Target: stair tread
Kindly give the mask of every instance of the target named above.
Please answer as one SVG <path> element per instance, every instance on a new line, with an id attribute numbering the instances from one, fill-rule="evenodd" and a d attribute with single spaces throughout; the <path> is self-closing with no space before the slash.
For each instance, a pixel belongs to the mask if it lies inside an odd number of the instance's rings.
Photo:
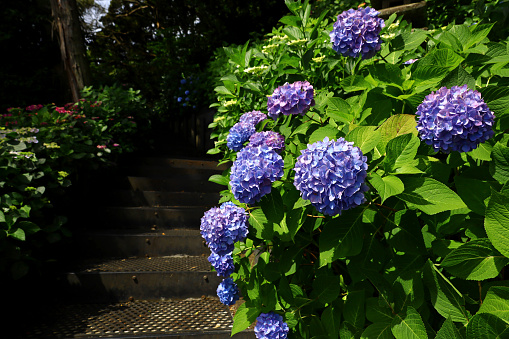
<path id="1" fill-rule="evenodd" d="M 51 307 L 45 306 L 45 310 L 33 318 L 32 325 L 23 327 L 24 334 L 23 339 L 40 338 L 74 338 L 78 337 L 97 338 L 127 338 L 142 335 L 145 339 L 152 335 L 159 338 L 190 335 L 194 338 L 225 338 L 230 338 L 232 323 L 232 307 L 224 306 L 217 297 L 202 297 L 196 298 L 157 300 L 140 300 L 125 302 L 94 304 L 59 304 Z M 232 338 L 254 338 L 253 329 L 249 329 Z"/>
<path id="2" fill-rule="evenodd" d="M 210 264 L 205 256 L 174 255 L 172 256 L 166 256 L 142 258 L 137 257 L 127 258 L 90 259 L 76 265 L 76 273 L 108 273 L 135 272 L 139 273 L 146 272 L 211 272 Z"/>

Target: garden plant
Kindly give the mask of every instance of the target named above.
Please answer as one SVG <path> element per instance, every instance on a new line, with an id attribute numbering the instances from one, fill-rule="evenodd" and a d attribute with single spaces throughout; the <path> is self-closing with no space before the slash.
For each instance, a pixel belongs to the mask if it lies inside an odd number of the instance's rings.
<path id="1" fill-rule="evenodd" d="M 135 134 L 143 130 L 146 123 L 139 125 L 136 121 L 147 119 L 144 100 L 138 91 L 114 86 L 97 89 L 86 87 L 81 101 L 63 106 L 36 104 L 23 108 L 13 107 L 0 116 L 0 268 L 6 279 L 20 279 L 32 271 L 44 270 L 45 260 L 54 260 L 49 251 L 57 242 L 72 235 L 72 229 L 65 226 L 68 216 L 61 203 L 73 181 L 86 174 L 112 163 L 121 153 L 133 151 L 135 146 Z"/>
<path id="2" fill-rule="evenodd" d="M 453 24 L 434 30 L 416 29 L 395 14 L 384 21 L 367 5 L 340 13 L 312 13 L 308 2 L 285 0 L 290 12 L 263 42 L 224 48 L 220 82 L 215 89 L 217 113 L 211 126 L 216 147 L 208 151 L 232 166 L 221 175 L 214 175 L 209 180 L 226 186 L 217 205 L 202 216 L 201 232 L 212 253 L 209 259 L 217 274 L 225 278 L 216 291 L 224 305 L 241 304 L 235 312 L 232 335 L 253 325 L 257 338 L 498 338 L 509 336 L 509 287 L 505 278 L 505 267 L 509 262 L 509 140 L 507 136 L 509 101 L 509 44 L 505 41 L 491 41 L 488 37 L 494 23 Z"/>

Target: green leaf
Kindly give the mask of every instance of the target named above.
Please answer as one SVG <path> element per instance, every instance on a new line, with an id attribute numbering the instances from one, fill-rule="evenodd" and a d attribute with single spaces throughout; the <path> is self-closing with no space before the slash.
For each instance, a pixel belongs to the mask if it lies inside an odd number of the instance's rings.
<path id="1" fill-rule="evenodd" d="M 273 239 L 274 231 L 274 225 L 268 221 L 262 209 L 256 209 L 250 212 L 249 222 L 254 229 L 255 231 L 255 236 L 260 239 L 264 239 L 269 240 Z"/>
<path id="2" fill-rule="evenodd" d="M 491 241 L 494 247 L 502 254 L 507 257 L 509 257 L 509 197 L 492 190 L 490 199 L 487 206 L 484 226 L 488 237 Z"/>
<path id="3" fill-rule="evenodd" d="M 461 335 L 451 319 L 449 317 L 442 325 L 435 338 L 436 339 L 463 339 Z"/>
<path id="4" fill-rule="evenodd" d="M 210 176 L 208 180 L 215 183 L 226 186 L 228 186 L 229 182 L 229 177 L 217 174 Z"/>
<path id="5" fill-rule="evenodd" d="M 363 241 L 362 237 L 363 219 L 362 221 L 363 210 L 359 208 L 343 211 L 342 215 L 330 221 L 325 224 L 319 238 L 320 263 L 320 267 L 324 266 L 339 258 L 356 255 L 360 253 L 362 249 L 362 245 Z"/>
<path id="6" fill-rule="evenodd" d="M 302 24 L 302 20 L 299 17 L 295 16 L 288 15 L 281 18 L 282 19 L 278 20 L 284 24 L 300 28 Z"/>
<path id="7" fill-rule="evenodd" d="M 475 315 L 471 320 L 468 325 L 466 331 L 466 337 L 469 338 L 498 339 L 503 338 L 509 338 L 509 323 L 492 314 L 488 313 L 481 313 Z"/>
<path id="8" fill-rule="evenodd" d="M 365 329 L 361 335 L 361 339 L 393 339 L 394 337 L 391 328 L 392 326 L 390 322 L 377 322 L 379 323 L 374 323 L 370 325 Z"/>
<path id="9" fill-rule="evenodd" d="M 270 194 L 263 196 L 260 202 L 260 205 L 268 221 L 272 223 L 279 224 L 283 220 L 284 214 L 284 207 L 282 198 L 278 190 L 272 190 Z"/>
<path id="10" fill-rule="evenodd" d="M 444 184 L 432 178 L 409 176 L 403 176 L 405 177 L 400 177 L 404 185 L 405 189 L 403 193 L 397 195 L 398 198 L 406 202 L 409 207 L 416 208 L 427 214 L 433 215 L 445 211 L 463 208 L 466 208 L 465 204 L 457 194 Z"/>
<path id="11" fill-rule="evenodd" d="M 318 141 L 323 141 L 324 138 L 327 137 L 331 140 L 335 140 L 337 139 L 339 134 L 339 130 L 336 128 L 329 126 L 325 126 L 319 128 L 313 132 L 309 138 L 308 143 L 310 144 L 314 143 Z"/>
<path id="12" fill-rule="evenodd" d="M 509 258 L 504 257 L 496 250 L 488 239 L 477 239 L 464 244 L 450 252 L 441 263 L 442 268 L 443 267 L 454 276 L 468 280 L 477 280 L 479 281 L 494 278 L 500 273 L 501 269 L 509 263 Z"/>
<path id="13" fill-rule="evenodd" d="M 247 307 L 248 302 L 244 302 L 244 303 L 240 305 L 235 314 L 233 318 L 233 326 L 231 332 L 232 337 L 235 334 L 245 330 L 253 323 L 255 322 L 260 313 L 259 309 L 255 307 Z"/>
<path id="14" fill-rule="evenodd" d="M 9 232 L 8 235 L 9 236 L 17 240 L 21 241 L 25 241 L 26 239 L 26 235 L 24 230 L 20 228 L 18 228 L 13 232 Z"/>
<path id="15" fill-rule="evenodd" d="M 402 135 L 395 137 L 389 141 L 386 147 L 386 156 L 384 160 L 385 169 L 387 173 L 393 173 L 397 168 L 414 167 L 418 165 L 418 160 L 415 158 L 420 142 L 419 138 L 413 134 L 410 133 Z"/>
<path id="16" fill-rule="evenodd" d="M 493 148 L 492 152 L 492 156 L 493 160 L 490 164 L 490 173 L 493 177 L 496 180 L 503 185 L 509 181 L 509 147 L 503 145 L 498 141 Z"/>
<path id="17" fill-rule="evenodd" d="M 381 199 L 381 203 L 383 204 L 385 200 L 392 196 L 398 195 L 404 191 L 404 185 L 402 181 L 397 177 L 393 175 L 390 175 L 382 177 L 375 173 L 373 173 L 367 178 L 373 187 L 377 190 L 380 195 Z"/>
<path id="18" fill-rule="evenodd" d="M 384 155 L 386 146 L 390 140 L 398 136 L 403 135 L 409 133 L 418 134 L 416 127 L 417 124 L 414 115 L 404 114 L 398 114 L 392 116 L 383 123 L 379 128 L 381 135 L 381 139 L 376 147 L 375 154 Z"/>
<path id="19" fill-rule="evenodd" d="M 341 303 L 336 302 L 332 303 L 326 307 L 321 316 L 321 321 L 326 330 L 329 334 L 329 337 L 334 337 L 334 338 L 338 337 L 341 321 L 341 316 L 342 310 Z"/>
<path id="20" fill-rule="evenodd" d="M 393 49 L 398 50 L 403 49 L 409 51 L 416 49 L 419 46 L 427 39 L 427 35 L 424 31 L 419 29 L 416 29 L 412 31 L 405 31 L 393 39 L 391 42 Z"/>
<path id="21" fill-rule="evenodd" d="M 362 328 L 365 323 L 365 290 L 360 290 L 358 291 L 352 291 L 348 293 L 344 307 L 343 312 L 343 316 L 344 320 L 357 328 Z"/>
<path id="22" fill-rule="evenodd" d="M 469 89 L 476 90 L 476 82 L 474 77 L 469 73 L 460 65 L 450 72 L 443 80 L 441 85 L 450 88 L 453 86 L 462 86 L 466 84 Z"/>
<path id="23" fill-rule="evenodd" d="M 498 286 L 494 286 L 489 289 L 483 302 L 477 314 L 484 313 L 489 313 L 494 315 L 507 322 L 509 322 L 509 287 Z"/>
<path id="24" fill-rule="evenodd" d="M 490 186 L 488 182 L 470 178 L 461 176 L 455 176 L 454 179 L 456 189 L 458 194 L 465 203 L 469 209 L 478 214 L 484 216 L 486 207 L 485 200 L 491 195 Z"/>
<path id="25" fill-rule="evenodd" d="M 445 318 L 449 317 L 455 322 L 467 323 L 469 320 L 468 312 L 465 308 L 465 301 L 463 296 L 452 284 L 435 266 L 429 259 L 424 268 L 424 273 L 423 275 L 425 284 L 429 291 L 432 303 L 437 312 Z"/>
<path id="26" fill-rule="evenodd" d="M 312 298 L 318 298 L 323 304 L 327 304 L 331 302 L 336 299 L 339 295 L 340 291 L 340 280 L 339 276 L 333 275 L 321 275 L 316 277 L 312 284 L 313 288 L 311 295 Z"/>
<path id="27" fill-rule="evenodd" d="M 396 339 L 428 339 L 425 326 L 419 313 L 412 307 L 407 307 L 406 312 L 400 313 L 396 315 L 392 322 L 392 333 Z"/>
<path id="28" fill-rule="evenodd" d="M 374 149 L 379 142 L 381 138 L 381 134 L 379 130 L 376 130 L 377 126 L 358 126 L 349 132 L 345 137 L 346 140 L 353 142 L 355 146 L 359 147 L 364 155 Z"/>

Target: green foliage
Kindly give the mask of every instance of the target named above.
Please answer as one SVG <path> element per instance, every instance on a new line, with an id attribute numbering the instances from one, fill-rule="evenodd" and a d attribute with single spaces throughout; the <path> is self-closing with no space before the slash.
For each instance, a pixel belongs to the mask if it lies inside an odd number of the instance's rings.
<path id="1" fill-rule="evenodd" d="M 41 265 L 42 258 L 35 254 L 70 235 L 70 230 L 65 227 L 66 217 L 55 212 L 52 200 L 58 200 L 72 183 L 79 171 L 89 171 L 106 165 L 121 153 L 133 151 L 134 133 L 139 132 L 136 121 L 143 117 L 144 102 L 138 92 L 114 86 L 98 89 L 86 88 L 83 94 L 85 98 L 77 103 L 59 107 L 52 105 L 34 105 L 23 108 L 12 108 L 0 118 L 0 172 L 0 271 L 14 279 L 18 279 L 26 275 L 35 266 Z"/>
<path id="2" fill-rule="evenodd" d="M 277 121 L 268 119 L 258 125 L 258 130 L 273 130 L 285 136 L 286 148 L 282 154 L 285 164 L 284 177 L 272 185 L 272 191 L 258 203 L 249 206 L 236 201 L 228 188 L 229 171 L 210 179 L 226 186 L 220 201 L 232 201 L 249 211 L 250 232 L 246 240 L 236 244 L 234 255 L 236 270 L 232 276 L 238 285 L 245 301 L 235 316 L 232 334 L 241 331 L 254 322 L 259 313 L 273 311 L 280 313 L 289 326 L 291 338 L 493 338 L 506 336 L 508 332 L 507 290 L 504 270 L 509 261 L 509 189 L 509 163 L 507 130 L 508 74 L 504 72 L 509 60 L 509 44 L 488 39 L 494 24 L 454 25 L 431 31 L 415 29 L 394 15 L 386 21 L 381 51 L 371 60 L 351 60 L 335 54 L 327 37 L 333 22 L 322 12 L 312 16 L 308 3 L 288 0 L 289 15 L 262 42 L 224 48 L 215 65 L 222 75 L 215 87 L 217 113 L 211 127 L 217 141 L 209 153 L 218 154 L 225 163 L 236 159 L 236 153 L 226 148 L 226 136 L 241 114 L 254 110 L 267 111 L 267 98 L 278 85 L 299 80 L 309 81 L 314 87 L 316 104 L 303 116 L 280 117 Z M 320 214 L 309 202 L 302 199 L 292 183 L 296 159 L 307 144 L 325 138 L 345 137 L 361 149 L 368 159 L 367 203 L 333 217 Z M 485 102 L 495 114 L 495 136 L 471 152 L 446 154 L 434 151 L 417 137 L 415 112 L 424 97 L 443 86 L 464 85 L 480 91 Z M 409 59 L 418 59 L 414 64 L 404 64 Z"/>

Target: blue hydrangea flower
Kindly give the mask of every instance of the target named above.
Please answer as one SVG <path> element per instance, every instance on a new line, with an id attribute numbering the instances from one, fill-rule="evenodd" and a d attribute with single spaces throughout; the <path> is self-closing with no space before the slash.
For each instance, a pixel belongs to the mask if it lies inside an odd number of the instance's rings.
<path id="1" fill-rule="evenodd" d="M 268 115 L 275 120 L 277 119 L 280 114 L 287 115 L 304 115 L 309 109 L 309 108 L 315 104 L 314 97 L 314 91 L 312 85 L 306 81 L 302 82 L 298 81 L 291 84 L 287 83 L 275 89 L 272 95 L 268 99 Z"/>
<path id="2" fill-rule="evenodd" d="M 234 151 L 238 151 L 243 148 L 243 145 L 245 141 L 249 140 L 250 136 L 256 132 L 255 126 L 253 124 L 249 123 L 238 122 L 230 129 L 227 138 L 227 147 Z"/>
<path id="3" fill-rule="evenodd" d="M 239 152 L 231 168 L 230 183 L 232 192 L 234 196 L 239 202 L 251 204 L 256 202 L 271 191 L 271 184 L 282 177 L 284 164 L 282 157 L 269 147 L 265 145 L 253 147 L 246 147 Z"/>
<path id="4" fill-rule="evenodd" d="M 320 213 L 333 216 L 339 214 L 343 211 L 357 206 L 365 202 L 364 192 L 369 189 L 364 183 L 367 175 L 366 171 L 368 167 L 366 158 L 358 147 L 353 146 L 353 142 L 348 142 L 343 137 L 334 142 L 326 137 L 322 140 L 309 145 L 299 156 L 294 167 L 295 174 L 294 185 L 300 192 L 302 198 L 309 201 Z"/>
<path id="5" fill-rule="evenodd" d="M 282 316 L 274 312 L 267 313 L 262 313 L 257 317 L 257 321 L 254 330 L 257 339 L 286 339 L 289 331 L 289 327 L 283 320 Z"/>
<path id="6" fill-rule="evenodd" d="M 285 146 L 285 141 L 284 137 L 280 134 L 276 132 L 272 131 L 265 131 L 261 132 L 256 132 L 250 137 L 248 147 L 254 147 L 262 145 L 266 145 L 271 148 L 279 154 L 284 150 Z"/>
<path id="7" fill-rule="evenodd" d="M 408 60 L 404 62 L 403 63 L 403 64 L 408 65 L 415 63 L 418 59 L 410 59 Z"/>
<path id="8" fill-rule="evenodd" d="M 225 255 L 232 252 L 234 247 L 234 243 L 245 239 L 248 233 L 248 228 L 247 224 L 248 216 L 245 210 L 237 206 L 231 202 L 225 202 L 218 207 L 214 207 L 205 212 L 201 219 L 200 232 L 210 250 L 219 255 Z"/>
<path id="9" fill-rule="evenodd" d="M 216 291 L 219 298 L 222 303 L 229 306 L 234 305 L 237 300 L 239 300 L 239 290 L 237 285 L 232 278 L 226 278 L 219 284 Z"/>
<path id="10" fill-rule="evenodd" d="M 208 260 L 215 269 L 218 276 L 228 277 L 233 273 L 235 268 L 234 265 L 232 254 L 231 252 L 224 255 L 220 255 L 214 252 L 212 252 L 208 258 Z"/>
<path id="11" fill-rule="evenodd" d="M 469 89 L 465 86 L 454 86 L 450 89 L 443 87 L 425 97 L 424 101 L 418 106 L 416 113 L 418 117 L 417 128 L 421 139 L 437 151 L 441 150 L 448 154 L 451 151 L 468 152 L 478 147 L 479 144 L 491 138 L 494 134 L 492 128 L 495 116 L 482 99 L 481 94 L 477 91 Z"/>
<path id="12" fill-rule="evenodd" d="M 241 115 L 239 122 L 249 123 L 255 126 L 260 122 L 266 119 L 267 115 L 259 111 L 250 111 L 252 112 L 247 112 Z"/>
<path id="13" fill-rule="evenodd" d="M 363 59 L 368 59 L 374 56 L 381 48 L 382 41 L 380 37 L 380 32 L 385 25 L 384 20 L 378 17 L 379 12 L 369 7 L 364 8 L 359 8 L 358 10 L 350 9 L 338 15 L 337 20 L 334 24 L 333 29 L 329 34 L 332 44 L 333 49 L 344 56 L 357 58 L 361 54 Z"/>

